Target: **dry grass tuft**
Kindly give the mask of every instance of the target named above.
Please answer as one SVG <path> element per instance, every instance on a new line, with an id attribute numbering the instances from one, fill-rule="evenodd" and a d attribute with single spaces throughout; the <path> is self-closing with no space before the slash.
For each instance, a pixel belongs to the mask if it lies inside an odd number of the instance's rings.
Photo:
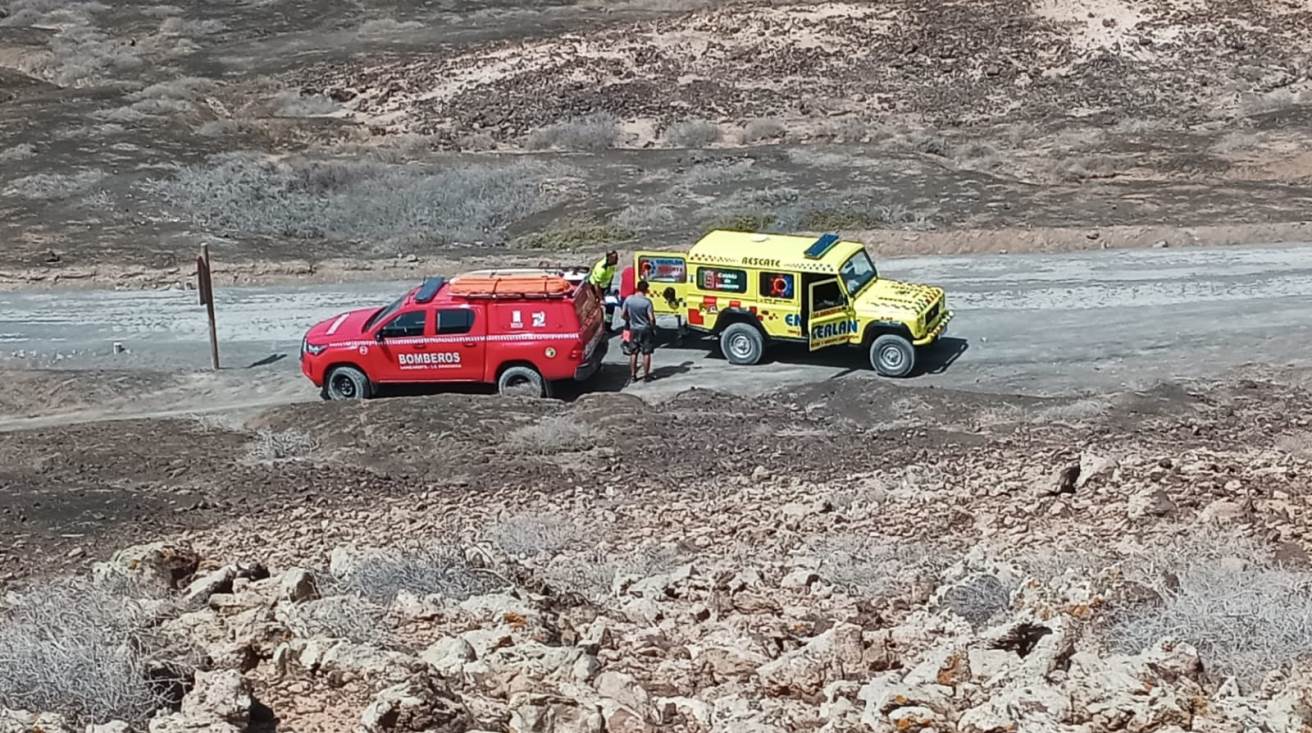
<path id="1" fill-rule="evenodd" d="M 591 426 L 567 415 L 545 417 L 535 424 L 519 427 L 509 433 L 506 440 L 506 445 L 511 451 L 528 454 L 539 455 L 586 450 L 595 446 L 601 438 L 601 434 Z"/>

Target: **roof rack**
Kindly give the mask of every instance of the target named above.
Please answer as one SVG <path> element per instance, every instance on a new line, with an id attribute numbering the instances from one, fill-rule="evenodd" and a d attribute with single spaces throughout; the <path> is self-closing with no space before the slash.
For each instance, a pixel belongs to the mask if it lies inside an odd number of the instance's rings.
<path id="1" fill-rule="evenodd" d="M 431 302 L 447 281 L 445 277 L 436 276 L 427 279 L 422 283 L 414 298 L 415 304 L 423 304 Z"/>
<path id="2" fill-rule="evenodd" d="M 576 288 L 561 276 L 547 271 L 518 269 L 520 270 L 490 270 L 467 273 L 451 281 L 451 294 L 472 298 L 535 298 L 544 299 L 569 297 Z"/>
<path id="3" fill-rule="evenodd" d="M 804 255 L 807 259 L 820 259 L 835 245 L 840 241 L 839 235 L 832 233 L 828 233 L 823 235 L 805 250 Z"/>

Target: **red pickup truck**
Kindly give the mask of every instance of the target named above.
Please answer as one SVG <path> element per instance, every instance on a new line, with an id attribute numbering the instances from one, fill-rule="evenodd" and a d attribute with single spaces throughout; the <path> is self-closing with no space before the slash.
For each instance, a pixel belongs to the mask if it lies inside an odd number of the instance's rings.
<path id="1" fill-rule="evenodd" d="M 599 369 L 608 345 L 602 307 L 591 288 L 574 286 L 558 274 L 537 270 L 490 270 L 468 273 L 450 280 L 432 277 L 386 307 L 353 310 L 314 325 L 303 339 L 300 356 L 302 372 L 319 388 L 326 399 L 359 399 L 372 397 L 378 385 L 408 383 L 495 383 L 502 394 L 550 396 L 553 381 L 590 379 Z"/>

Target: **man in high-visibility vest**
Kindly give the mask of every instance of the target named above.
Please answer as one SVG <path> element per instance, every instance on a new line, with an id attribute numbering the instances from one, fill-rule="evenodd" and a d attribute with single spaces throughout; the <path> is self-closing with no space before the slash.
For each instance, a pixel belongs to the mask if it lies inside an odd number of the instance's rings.
<path id="1" fill-rule="evenodd" d="M 604 257 L 595 263 L 588 276 L 586 282 L 593 287 L 597 300 L 605 307 L 605 294 L 611 287 L 618 262 L 618 251 L 611 250 Z M 613 310 L 606 310 L 606 328 L 608 332 L 612 331 Z"/>
<path id="2" fill-rule="evenodd" d="M 599 290 L 599 295 L 610 289 L 618 262 L 618 252 L 613 250 L 608 253 L 593 266 L 588 277 L 588 282 Z"/>

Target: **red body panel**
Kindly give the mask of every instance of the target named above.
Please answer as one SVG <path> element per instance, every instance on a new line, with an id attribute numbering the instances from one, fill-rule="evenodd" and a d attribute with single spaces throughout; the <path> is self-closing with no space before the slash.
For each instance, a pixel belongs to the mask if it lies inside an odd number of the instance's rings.
<path id="1" fill-rule="evenodd" d="M 635 268 L 631 266 L 622 269 L 620 280 L 619 294 L 621 302 L 636 291 Z"/>
<path id="2" fill-rule="evenodd" d="M 382 317 L 375 317 L 385 309 L 373 308 L 350 311 L 316 324 L 307 333 L 302 346 L 301 367 L 304 375 L 321 388 L 329 370 L 342 364 L 360 368 L 373 383 L 496 382 L 504 366 L 513 363 L 530 364 L 549 381 L 582 378 L 596 369 L 605 340 L 602 306 L 588 287 L 564 297 L 464 297 L 452 294 L 448 282 L 429 303 L 414 303 L 417 287 Z"/>

